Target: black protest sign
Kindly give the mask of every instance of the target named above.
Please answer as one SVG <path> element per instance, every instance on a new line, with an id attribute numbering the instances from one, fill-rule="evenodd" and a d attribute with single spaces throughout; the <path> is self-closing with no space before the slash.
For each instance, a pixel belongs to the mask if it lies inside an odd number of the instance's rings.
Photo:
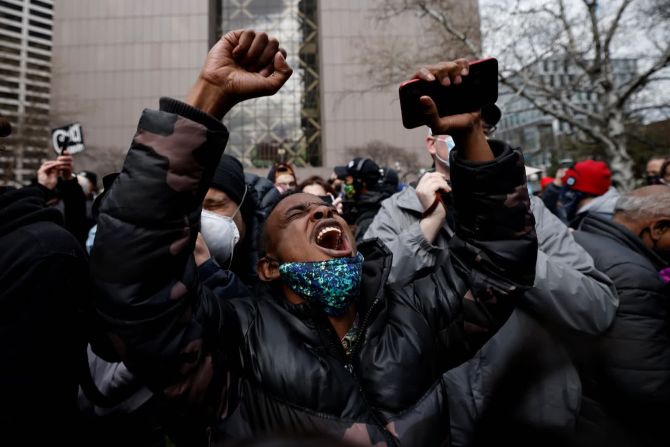
<path id="1" fill-rule="evenodd" d="M 83 132 L 80 123 L 73 123 L 65 126 L 53 129 L 51 133 L 53 149 L 59 154 L 64 150 L 67 149 L 68 153 L 75 154 L 83 151 L 84 147 Z"/>

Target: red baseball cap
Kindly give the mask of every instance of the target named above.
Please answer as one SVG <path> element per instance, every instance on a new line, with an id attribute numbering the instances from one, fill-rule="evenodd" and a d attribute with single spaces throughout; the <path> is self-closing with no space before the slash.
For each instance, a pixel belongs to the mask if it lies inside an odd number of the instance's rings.
<path id="1" fill-rule="evenodd" d="M 567 170 L 562 179 L 563 183 L 573 190 L 582 192 L 596 196 L 604 195 L 611 186 L 611 172 L 606 163 L 601 161 L 587 160 L 577 163 Z"/>
<path id="2" fill-rule="evenodd" d="M 542 177 L 544 178 L 540 179 L 540 184 L 543 191 L 549 184 L 553 183 L 555 179 L 552 177 Z"/>

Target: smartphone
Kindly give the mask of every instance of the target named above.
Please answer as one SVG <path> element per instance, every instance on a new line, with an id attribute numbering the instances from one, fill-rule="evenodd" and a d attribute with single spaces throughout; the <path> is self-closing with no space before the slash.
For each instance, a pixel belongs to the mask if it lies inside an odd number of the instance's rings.
<path id="1" fill-rule="evenodd" d="M 420 100 L 421 96 L 430 96 L 436 104 L 440 117 L 478 111 L 486 104 L 494 104 L 498 97 L 498 61 L 493 58 L 488 58 L 469 63 L 469 75 L 462 77 L 462 83 L 457 85 L 452 84 L 446 87 L 437 81 L 427 81 L 416 79 L 406 81 L 400 85 L 399 94 L 403 126 L 408 129 L 416 128 L 427 123 Z"/>

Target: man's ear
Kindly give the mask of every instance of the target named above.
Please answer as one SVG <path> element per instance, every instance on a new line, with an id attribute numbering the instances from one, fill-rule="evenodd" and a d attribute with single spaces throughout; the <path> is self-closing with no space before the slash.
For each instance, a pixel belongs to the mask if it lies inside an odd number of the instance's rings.
<path id="1" fill-rule="evenodd" d="M 650 228 L 650 235 L 653 241 L 657 241 L 661 239 L 665 233 L 665 232 L 670 231 L 670 219 L 660 219 L 652 222 Z"/>
<path id="2" fill-rule="evenodd" d="M 264 257 L 258 260 L 257 267 L 257 272 L 258 276 L 262 281 L 269 282 L 279 279 L 280 276 L 279 271 L 279 264 L 276 260 Z"/>
<path id="3" fill-rule="evenodd" d="M 431 155 L 434 155 L 436 151 L 434 147 L 434 137 L 428 136 L 426 138 L 426 148 Z"/>

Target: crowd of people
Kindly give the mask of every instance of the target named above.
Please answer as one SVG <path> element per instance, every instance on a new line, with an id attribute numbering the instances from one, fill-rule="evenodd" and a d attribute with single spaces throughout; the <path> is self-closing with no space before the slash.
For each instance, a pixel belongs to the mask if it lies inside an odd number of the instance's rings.
<path id="1" fill-rule="evenodd" d="M 239 102 L 276 93 L 293 74 L 276 39 L 247 29 L 228 33 L 214 45 L 185 101 L 161 97 L 159 110 L 144 110 L 121 171 L 101 180 L 92 172 L 76 173 L 73 157 L 66 152 L 41 165 L 33 185 L 0 190 L 0 444 L 331 446 L 367 445 L 402 446 L 566 445 L 603 446 L 670 445 L 670 432 L 664 424 L 670 411 L 670 158 L 653 158 L 647 166 L 646 185 L 632 191 L 617 191 L 608 164 L 599 160 L 563 161 L 553 178 L 525 164 L 522 151 L 494 138 L 502 112 L 495 104 L 468 114 L 440 117 L 432 98 L 421 97 L 427 128 L 425 166 L 430 166 L 414 184 L 402 184 L 396 171 L 362 156 L 334 169 L 328 180 L 315 175 L 301 180 L 290 162 L 277 162 L 265 178 L 245 171 L 239 159 L 224 153 L 229 131 L 220 120 Z M 445 85 L 461 83 L 469 64 L 461 59 L 423 67 L 412 77 Z"/>

